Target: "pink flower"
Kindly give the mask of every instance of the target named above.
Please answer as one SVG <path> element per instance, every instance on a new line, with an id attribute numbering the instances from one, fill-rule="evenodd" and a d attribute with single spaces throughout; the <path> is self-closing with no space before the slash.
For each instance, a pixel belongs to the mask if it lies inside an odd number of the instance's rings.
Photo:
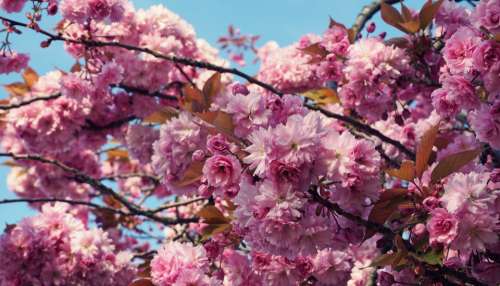
<path id="1" fill-rule="evenodd" d="M 140 163 L 146 164 L 150 162 L 154 151 L 153 148 L 153 144 L 159 137 L 159 130 L 143 125 L 137 124 L 135 125 L 131 125 L 128 127 L 125 140 L 129 150 L 131 157 L 136 158 Z"/>
<path id="2" fill-rule="evenodd" d="M 229 248 L 225 248 L 223 255 L 222 264 L 222 269 L 224 270 L 224 274 L 223 286 L 257 286 L 262 285 L 261 278 L 251 266 L 249 259 L 249 257 L 242 252 L 233 250 Z"/>
<path id="3" fill-rule="evenodd" d="M 312 275 L 323 285 L 346 285 L 346 284 L 350 277 L 351 269 L 353 266 L 351 259 L 347 253 L 343 251 L 335 251 L 331 249 L 324 249 L 315 256 L 313 260 L 313 271 Z"/>
<path id="4" fill-rule="evenodd" d="M 30 59 L 29 55 L 25 54 L 11 53 L 4 53 L 3 51 L 0 55 L 0 74 L 8 74 L 12 72 L 19 72 L 26 67 L 27 67 L 29 59 Z"/>
<path id="5" fill-rule="evenodd" d="M 480 43 L 473 53 L 473 60 L 474 68 L 481 72 L 485 72 L 491 69 L 491 68 L 495 63 L 500 62 L 500 44 L 493 40 L 487 40 L 489 41 L 484 41 Z"/>
<path id="6" fill-rule="evenodd" d="M 232 143 L 227 140 L 223 135 L 219 133 L 219 134 L 211 136 L 208 137 L 207 144 L 207 149 L 213 154 L 227 154 L 232 152 L 231 149 L 233 149 Z"/>
<path id="7" fill-rule="evenodd" d="M 267 125 L 270 111 L 266 109 L 264 96 L 262 94 L 251 91 L 249 95 L 238 94 L 231 97 L 225 109 L 225 111 L 232 115 L 235 126 L 235 134 L 238 136 L 246 136 L 258 127 Z"/>
<path id="8" fill-rule="evenodd" d="M 496 100 L 491 106 L 487 104 L 481 104 L 481 106 L 478 110 L 473 112 L 469 115 L 469 119 L 473 129 L 476 133 L 479 140 L 489 143 L 492 147 L 496 149 L 500 149 L 500 100 Z"/>
<path id="9" fill-rule="evenodd" d="M 161 286 L 178 285 L 174 283 L 179 283 L 182 285 L 186 285 L 186 283 L 180 283 L 191 276 L 196 277 L 203 276 L 208 269 L 208 260 L 203 246 L 193 246 L 190 244 L 184 244 L 177 242 L 166 242 L 158 251 L 158 253 L 151 262 L 151 276 L 155 285 Z"/>
<path id="10" fill-rule="evenodd" d="M 88 230 L 82 222 L 70 213 L 70 205 L 57 203 L 52 206 L 48 203 L 42 206 L 41 213 L 33 217 L 25 218 L 8 232 L 0 236 L 0 254 L 5 265 L 0 270 L 0 285 L 94 285 L 98 286 L 111 285 L 128 285 L 135 276 L 135 267 L 130 264 L 131 254 L 117 251 L 107 233 L 100 229 Z"/>
<path id="11" fill-rule="evenodd" d="M 4 9 L 6 12 L 11 13 L 20 12 L 23 8 L 26 2 L 26 0 L 0 0 L 0 8 Z"/>
<path id="12" fill-rule="evenodd" d="M 323 81 L 316 73 L 316 69 L 317 65 L 309 63 L 312 57 L 300 51 L 300 48 L 304 48 L 314 43 L 309 37 L 305 36 L 300 43 L 281 48 L 274 42 L 270 42 L 259 49 L 258 56 L 262 63 L 259 71 L 257 75 L 258 79 L 268 83 L 285 93 L 291 93 L 302 92 L 322 85 Z M 300 46 L 302 43 L 303 47 Z"/>
<path id="13" fill-rule="evenodd" d="M 294 115 L 288 118 L 287 123 L 278 125 L 273 131 L 273 152 L 277 152 L 273 155 L 280 159 L 284 162 L 299 165 L 303 163 L 311 163 L 314 158 L 322 131 L 321 119 L 318 112 L 309 112 L 306 116 Z"/>
<path id="14" fill-rule="evenodd" d="M 475 93 L 474 88 L 469 80 L 461 76 L 445 76 L 443 80 L 443 87 L 434 91 L 431 95 L 433 104 L 440 116 L 452 116 L 459 112 L 463 109 L 468 110 L 476 108 L 479 106 L 479 98 Z"/>
<path id="15" fill-rule="evenodd" d="M 342 56 L 346 55 L 350 44 L 346 30 L 338 26 L 334 26 L 326 30 L 321 41 L 321 45 L 327 50 L 332 53 L 338 56 Z"/>
<path id="16" fill-rule="evenodd" d="M 228 187 L 232 185 L 237 184 L 242 170 L 241 165 L 239 161 L 235 156 L 231 155 L 224 155 L 216 154 L 208 159 L 205 163 L 203 169 L 203 173 L 206 178 L 209 185 L 215 187 Z"/>
<path id="17" fill-rule="evenodd" d="M 88 1 L 89 9 L 89 16 L 94 19 L 99 21 L 104 19 L 108 16 L 109 16 L 111 12 L 111 8 L 108 2 L 108 0 L 90 0 Z"/>
<path id="18" fill-rule="evenodd" d="M 440 7 L 436 16 L 435 20 L 439 30 L 439 34 L 444 34 L 445 38 L 447 39 L 453 35 L 459 27 L 470 25 L 469 14 L 467 10 L 463 6 L 456 3 L 452 1 L 444 1 Z"/>
<path id="19" fill-rule="evenodd" d="M 453 215 L 447 212 L 446 209 L 440 208 L 435 208 L 431 213 L 431 218 L 427 224 L 427 229 L 429 233 L 430 239 L 430 244 L 436 244 L 438 243 L 448 245 L 454 240 L 457 235 L 458 227 L 458 222 L 457 218 Z"/>
<path id="20" fill-rule="evenodd" d="M 467 27 L 460 27 L 447 42 L 443 50 L 443 56 L 446 62 L 447 66 L 453 74 L 462 75 L 471 73 L 474 66 L 473 63 L 473 53 L 481 41 L 481 39 L 478 35 L 477 31 Z"/>
<path id="21" fill-rule="evenodd" d="M 472 19 L 477 22 L 477 27 L 483 27 L 487 29 L 492 33 L 496 33 L 500 32 L 500 1 L 496 0 L 482 0 L 477 6 L 472 14 Z"/>
<path id="22" fill-rule="evenodd" d="M 272 137 L 271 130 L 260 128 L 252 133 L 248 138 L 251 143 L 251 145 L 244 150 L 250 154 L 242 160 L 249 165 L 250 169 L 254 169 L 254 175 L 260 176 L 264 174 L 267 167 L 268 161 L 268 154 L 271 147 Z"/>

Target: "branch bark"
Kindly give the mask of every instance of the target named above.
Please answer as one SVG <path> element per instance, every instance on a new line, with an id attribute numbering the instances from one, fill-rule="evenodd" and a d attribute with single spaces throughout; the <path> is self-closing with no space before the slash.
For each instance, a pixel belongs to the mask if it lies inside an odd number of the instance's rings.
<path id="1" fill-rule="evenodd" d="M 95 179 L 85 174 L 74 168 L 68 166 L 56 160 L 49 159 L 38 155 L 23 155 L 11 153 L 0 153 L 0 157 L 8 157 L 17 160 L 21 160 L 34 161 L 53 165 L 73 176 L 73 179 L 78 182 L 86 184 L 101 192 L 102 194 L 109 195 L 119 202 L 133 215 L 142 216 L 163 224 L 164 225 L 171 225 L 196 222 L 200 219 L 196 217 L 188 218 L 171 219 L 159 216 L 149 210 L 145 210 L 133 203 L 128 201 L 128 200 L 117 193 L 112 189 L 103 184 L 97 179 Z"/>
<path id="2" fill-rule="evenodd" d="M 42 29 L 38 29 L 34 31 L 47 36 L 52 41 L 64 41 L 69 43 L 85 45 L 89 47 L 116 47 L 148 54 L 160 59 L 179 64 L 206 69 L 222 73 L 229 73 L 245 79 L 250 83 L 255 84 L 279 96 L 283 96 L 284 93 L 270 85 L 259 80 L 235 68 L 228 68 L 201 61 L 173 56 L 164 55 L 147 48 L 143 48 L 117 42 L 103 42 L 92 40 L 76 40 L 65 37 L 60 34 L 56 35 Z M 320 107 L 304 104 L 309 109 L 319 111 L 327 117 L 331 117 L 344 122 L 363 132 L 377 137 L 381 140 L 395 147 L 411 159 L 415 159 L 415 154 L 401 143 L 386 136 L 377 130 L 372 128 L 368 125 L 360 122 L 350 117 L 345 116 L 328 111 Z M 31 29 L 27 24 L 23 23 L 0 16 L 0 19 L 5 21 L 15 26 L 20 26 Z"/>
<path id="3" fill-rule="evenodd" d="M 363 7 L 362 9 L 356 18 L 354 23 L 351 29 L 354 33 L 354 39 L 356 39 L 363 29 L 366 24 L 381 8 L 381 1 L 386 1 L 384 2 L 391 5 L 403 1 L 401 0 L 376 0 L 371 3 Z"/>

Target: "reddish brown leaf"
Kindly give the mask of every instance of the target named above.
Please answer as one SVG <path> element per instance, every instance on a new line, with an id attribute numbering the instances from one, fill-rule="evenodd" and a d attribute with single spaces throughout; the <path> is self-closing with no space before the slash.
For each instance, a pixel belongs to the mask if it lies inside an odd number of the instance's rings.
<path id="1" fill-rule="evenodd" d="M 22 96 L 29 92 L 29 88 L 25 83 L 17 82 L 16 83 L 8 84 L 4 86 L 5 89 L 11 96 L 18 97 Z"/>
<path id="2" fill-rule="evenodd" d="M 177 115 L 178 111 L 170 107 L 165 107 L 160 110 L 153 113 L 149 115 L 145 118 L 144 117 L 143 122 L 147 123 L 162 124 L 166 122 Z"/>
<path id="3" fill-rule="evenodd" d="M 195 87 L 191 85 L 185 85 L 182 89 L 183 98 L 182 99 L 182 106 L 184 110 L 191 112 L 202 112 L 206 109 L 204 103 L 204 98 L 202 91 Z"/>
<path id="4" fill-rule="evenodd" d="M 407 160 L 403 161 L 399 169 L 390 169 L 386 170 L 386 173 L 394 177 L 404 180 L 408 181 L 412 181 L 415 177 L 415 167 L 413 162 L 411 161 Z"/>
<path id="5" fill-rule="evenodd" d="M 478 149 L 469 150 L 456 153 L 443 158 L 433 170 L 431 176 L 431 182 L 434 183 L 438 182 L 442 179 L 451 174 L 460 170 L 464 166 L 478 156 L 481 152 L 482 148 L 476 148 Z"/>
<path id="6" fill-rule="evenodd" d="M 373 260 L 370 265 L 372 267 L 382 267 L 386 266 L 391 265 L 398 259 L 399 255 L 397 252 L 392 252 L 394 253 L 386 253 L 381 255 L 374 259 Z"/>
<path id="7" fill-rule="evenodd" d="M 299 49 L 304 53 L 309 55 L 312 56 L 314 62 L 315 61 L 320 61 L 324 59 L 328 54 L 328 51 L 319 43 L 315 43 L 303 49 Z"/>
<path id="8" fill-rule="evenodd" d="M 405 22 L 401 14 L 393 7 L 385 2 L 385 0 L 381 0 L 381 15 L 383 20 L 388 24 L 400 29 L 399 23 Z"/>
<path id="9" fill-rule="evenodd" d="M 398 206 L 406 200 L 407 189 L 396 188 L 384 191 L 381 195 L 379 199 L 372 209 L 370 214 L 368 220 L 380 224 L 384 224 L 387 219 L 396 211 L 398 210 Z M 365 240 L 369 238 L 374 235 L 376 231 L 372 229 L 367 229 L 365 235 Z"/>
<path id="10" fill-rule="evenodd" d="M 424 133 L 417 148 L 416 157 L 416 162 L 415 166 L 416 176 L 420 178 L 423 173 L 427 168 L 429 160 L 439 129 L 439 122 Z"/>
<path id="11" fill-rule="evenodd" d="M 410 43 L 406 38 L 402 37 L 395 37 L 397 38 L 392 38 L 385 41 L 385 44 L 389 46 L 393 45 L 394 46 L 401 48 L 407 48 Z"/>
<path id="12" fill-rule="evenodd" d="M 207 205 L 202 208 L 202 209 L 198 211 L 196 215 L 203 219 L 203 222 L 209 224 L 226 224 L 230 222 L 231 220 L 223 215 L 223 213 L 216 207 L 212 205 Z"/>
<path id="13" fill-rule="evenodd" d="M 155 286 L 152 281 L 151 279 L 147 278 L 141 278 L 136 280 L 135 280 L 128 286 Z"/>
<path id="14" fill-rule="evenodd" d="M 432 0 L 428 0 L 423 6 L 420 11 L 419 15 L 420 23 L 420 29 L 425 29 L 432 21 L 436 15 L 440 7 L 443 2 L 443 0 L 439 0 L 433 3 L 433 1 Z"/>
<path id="15" fill-rule="evenodd" d="M 336 91 L 332 89 L 328 88 L 321 88 L 319 89 L 311 90 L 304 93 L 302 95 L 314 101 L 316 104 L 321 105 L 340 103 L 340 100 Z"/>
<path id="16" fill-rule="evenodd" d="M 221 81 L 221 74 L 217 72 L 212 75 L 205 83 L 202 94 L 203 94 L 203 98 L 204 110 L 206 110 L 209 108 L 212 101 L 221 91 L 223 87 Z"/>
<path id="17" fill-rule="evenodd" d="M 223 223 L 225 224 L 210 224 L 203 228 L 201 240 L 204 241 L 208 239 L 214 235 L 221 233 L 223 233 L 232 229 L 232 225 L 227 223 Z"/>
<path id="18" fill-rule="evenodd" d="M 343 29 L 346 29 L 347 30 L 346 26 L 341 23 L 337 22 L 332 18 L 330 16 L 329 28 L 333 28 L 333 27 L 337 26 Z"/>
<path id="19" fill-rule="evenodd" d="M 409 34 L 413 34 L 419 31 L 420 29 L 420 24 L 418 19 L 414 20 L 413 20 L 406 22 L 400 23 L 400 25 L 403 30 L 404 31 Z"/>
<path id="20" fill-rule="evenodd" d="M 204 162 L 200 161 L 192 161 L 180 180 L 173 182 L 173 185 L 177 187 L 184 187 L 192 184 L 196 182 L 201 178 Z"/>
<path id="21" fill-rule="evenodd" d="M 38 74 L 32 68 L 28 67 L 24 70 L 22 76 L 27 87 L 30 89 L 35 85 L 39 78 Z"/>
<path id="22" fill-rule="evenodd" d="M 127 150 L 119 149 L 112 149 L 107 152 L 108 160 L 119 160 L 128 161 L 129 159 L 129 155 Z"/>
<path id="23" fill-rule="evenodd" d="M 405 22 L 408 22 L 413 20 L 413 16 L 411 11 L 402 1 L 401 3 L 402 11 L 402 15 Z"/>

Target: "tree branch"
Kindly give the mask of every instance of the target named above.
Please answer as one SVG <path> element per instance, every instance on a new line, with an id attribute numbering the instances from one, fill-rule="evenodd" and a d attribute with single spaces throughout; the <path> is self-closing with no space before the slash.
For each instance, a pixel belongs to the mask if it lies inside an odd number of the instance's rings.
<path id="1" fill-rule="evenodd" d="M 56 35 L 41 29 L 35 31 L 47 36 L 54 41 L 63 41 L 71 43 L 85 45 L 91 47 L 117 47 L 139 52 L 146 53 L 155 57 L 176 63 L 210 70 L 222 73 L 228 73 L 233 74 L 245 79 L 249 82 L 257 85 L 267 90 L 280 96 L 285 94 L 272 86 L 257 79 L 235 68 L 228 68 L 201 61 L 173 56 L 165 55 L 146 48 L 137 47 L 117 42 L 102 42 L 91 40 L 76 40 L 67 38 L 61 35 Z M 319 111 L 327 117 L 331 117 L 349 124 L 363 132 L 377 137 L 381 140 L 395 147 L 412 159 L 415 159 L 415 154 L 399 142 L 384 135 L 377 130 L 372 128 L 368 125 L 360 122 L 352 118 L 331 112 L 320 107 L 304 104 L 309 109 Z M 32 29 L 26 24 L 0 16 L 0 19 L 8 22 L 12 25 L 20 26 Z"/>
<path id="2" fill-rule="evenodd" d="M 53 165 L 72 175 L 77 182 L 84 183 L 98 190 L 103 194 L 109 195 L 118 201 L 134 215 L 143 216 L 166 225 L 170 225 L 195 222 L 199 220 L 197 217 L 183 219 L 181 218 L 173 220 L 168 218 L 158 216 L 148 210 L 145 210 L 118 194 L 112 189 L 103 184 L 97 179 L 95 179 L 85 174 L 74 168 L 68 166 L 56 160 L 49 159 L 38 155 L 20 155 L 12 153 L 0 153 L 0 157 L 9 157 L 16 160 L 22 160 L 35 161 Z"/>
<path id="3" fill-rule="evenodd" d="M 9 110 L 19 108 L 23 106 L 28 105 L 35 102 L 40 101 L 46 101 L 59 98 L 61 96 L 63 96 L 59 93 L 51 95 L 47 96 L 45 96 L 35 97 L 28 100 L 15 103 L 8 105 L 0 105 L 0 110 Z"/>
<path id="4" fill-rule="evenodd" d="M 358 216 L 350 213 L 344 210 L 337 204 L 333 203 L 319 195 L 315 189 L 311 188 L 308 191 L 308 192 L 312 199 L 328 209 L 329 210 L 338 214 L 358 224 L 367 228 L 372 229 L 392 239 L 397 235 L 389 228 L 381 224 L 375 223 Z M 464 282 L 472 284 L 470 285 L 487 286 L 476 279 L 468 276 L 464 273 L 449 268 L 445 266 L 435 266 L 424 263 L 425 267 L 429 269 L 438 268 L 432 273 L 440 275 L 434 276 L 439 281 L 443 281 L 445 275 L 451 276 L 458 279 Z"/>
<path id="5" fill-rule="evenodd" d="M 30 203 L 53 202 L 62 202 L 67 203 L 73 205 L 83 205 L 91 207 L 98 209 L 105 210 L 116 213 L 123 216 L 132 216 L 136 214 L 123 212 L 123 211 L 108 207 L 99 205 L 91 202 L 65 199 L 53 198 L 39 198 L 29 199 L 25 198 L 23 199 L 6 199 L 0 200 L 0 204 L 19 203 Z"/>
<path id="6" fill-rule="evenodd" d="M 384 2 L 391 5 L 403 1 L 401 0 L 376 0 L 371 3 L 363 7 L 362 9 L 356 18 L 354 23 L 351 29 L 354 33 L 354 39 L 357 39 L 358 36 L 361 32 L 366 24 L 381 8 L 381 1 L 386 1 Z"/>

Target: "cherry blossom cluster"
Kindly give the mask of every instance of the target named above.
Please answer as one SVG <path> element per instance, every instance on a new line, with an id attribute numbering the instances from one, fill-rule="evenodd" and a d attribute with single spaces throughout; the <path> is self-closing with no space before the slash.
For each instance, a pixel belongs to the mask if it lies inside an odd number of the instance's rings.
<path id="1" fill-rule="evenodd" d="M 25 24 L 2 17 L 6 38 L 0 49 L 0 74 L 19 73 L 25 81 L 6 85 L 9 98 L 0 105 L 0 146 L 12 169 L 7 180 L 9 189 L 41 213 L 8 227 L 0 238 L 0 255 L 7 263 L 0 270 L 0 285 L 129 285 L 135 278 L 138 285 L 278 285 L 455 285 L 498 285 L 500 279 L 500 0 L 482 0 L 473 10 L 452 1 L 428 1 L 419 13 L 402 5 L 402 14 L 385 3 L 379 4 L 383 19 L 408 35 L 387 40 L 385 31 L 375 36 L 376 25 L 371 22 L 363 32 L 332 21 L 322 35 L 308 34 L 283 48 L 273 41 L 255 50 L 261 64 L 255 78 L 235 69 L 182 18 L 161 5 L 138 10 L 127 0 L 36 0 Z M 12 51 L 11 42 L 23 28 L 48 36 L 41 44 L 42 49 L 59 40 L 77 63 L 68 71 L 56 70 L 40 76 L 29 67 L 29 55 Z M 59 11 L 62 17 L 53 34 L 42 28 L 41 14 L 54 15 Z M 8 13 L 21 12 L 28 1 L 0 0 L 0 7 Z M 44 199 L 67 202 L 41 204 Z M 230 31 L 230 43 L 240 33 Z"/>
<path id="2" fill-rule="evenodd" d="M 135 267 L 130 263 L 131 253 L 117 251 L 108 234 L 101 229 L 88 229 L 85 222 L 71 214 L 69 205 L 58 203 L 52 206 L 47 204 L 42 207 L 40 214 L 33 217 L 23 219 L 19 224 L 8 229 L 0 238 L 0 253 L 5 264 L 0 271 L 0 285 L 80 285 L 84 284 L 97 285 L 126 285 L 131 282 L 134 277 Z"/>

